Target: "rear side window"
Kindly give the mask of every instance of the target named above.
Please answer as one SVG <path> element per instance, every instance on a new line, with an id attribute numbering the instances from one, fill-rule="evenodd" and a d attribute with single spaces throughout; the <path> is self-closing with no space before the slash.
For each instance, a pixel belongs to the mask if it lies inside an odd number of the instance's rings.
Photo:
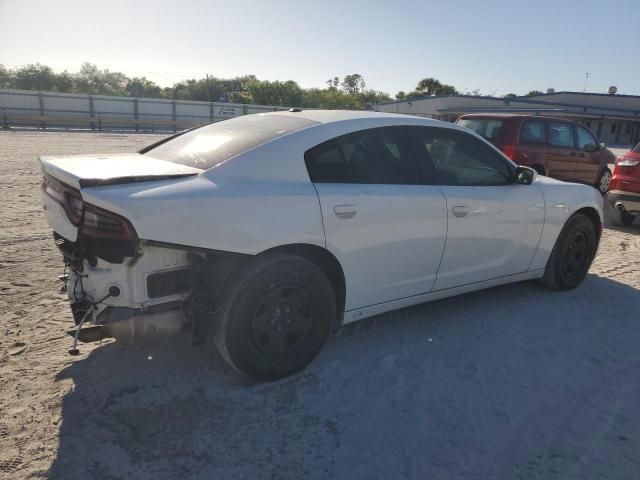
<path id="1" fill-rule="evenodd" d="M 575 143 L 574 138 L 572 125 L 570 124 L 555 122 L 549 122 L 549 143 L 554 146 L 567 147 L 575 147 Z"/>
<path id="2" fill-rule="evenodd" d="M 493 141 L 502 141 L 504 132 L 504 121 L 496 119 L 481 119 L 472 118 L 468 119 L 463 119 L 458 122 L 459 125 L 470 129 L 484 138 Z"/>
<path id="3" fill-rule="evenodd" d="M 519 143 L 524 144 L 542 144 L 547 142 L 546 138 L 545 125 L 542 121 L 527 121 L 522 125 L 519 137 Z"/>
<path id="4" fill-rule="evenodd" d="M 422 146 L 420 154 L 424 162 L 432 164 L 437 181 L 440 185 L 465 186 L 479 186 L 504 185 L 512 183 L 513 172 L 511 167 L 507 161 L 485 144 L 465 134 L 434 128 L 417 128 L 411 130 L 418 145 Z"/>
<path id="5" fill-rule="evenodd" d="M 312 149 L 305 154 L 305 160 L 311 180 L 315 183 L 390 184 L 421 184 L 419 172 L 411 151 L 407 135 L 402 129 L 373 129 L 344 136 L 321 145 Z"/>
<path id="6" fill-rule="evenodd" d="M 247 150 L 289 133 L 317 124 L 317 122 L 294 116 L 282 115 L 257 114 L 238 117 L 204 126 L 182 134 L 149 150 L 143 152 L 158 159 L 202 169 L 209 169 Z"/>

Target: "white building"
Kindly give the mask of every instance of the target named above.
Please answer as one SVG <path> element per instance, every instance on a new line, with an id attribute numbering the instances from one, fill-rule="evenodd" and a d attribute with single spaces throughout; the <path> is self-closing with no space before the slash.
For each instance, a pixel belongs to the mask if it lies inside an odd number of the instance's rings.
<path id="1" fill-rule="evenodd" d="M 610 145 L 629 145 L 640 141 L 640 96 L 570 92 L 559 92 L 530 97 L 516 97 L 504 98 L 458 95 L 415 98 L 375 105 L 377 111 L 416 115 L 454 122 L 461 114 L 472 113 L 515 113 L 562 117 L 578 121 L 586 125 L 602 141 Z"/>

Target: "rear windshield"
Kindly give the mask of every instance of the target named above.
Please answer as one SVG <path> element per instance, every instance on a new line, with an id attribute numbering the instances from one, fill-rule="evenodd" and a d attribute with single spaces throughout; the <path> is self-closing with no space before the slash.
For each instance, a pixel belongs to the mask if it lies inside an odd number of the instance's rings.
<path id="1" fill-rule="evenodd" d="M 458 124 L 471 130 L 488 140 L 501 141 L 503 136 L 503 127 L 504 121 L 495 119 L 480 119 L 473 118 L 469 119 L 463 119 L 458 122 Z"/>
<path id="2" fill-rule="evenodd" d="M 168 141 L 148 150 L 143 150 L 144 153 L 159 159 L 205 170 L 213 167 L 247 150 L 281 136 L 318 123 L 304 118 L 285 115 L 254 114 L 242 116 L 204 126 L 180 135 Z"/>

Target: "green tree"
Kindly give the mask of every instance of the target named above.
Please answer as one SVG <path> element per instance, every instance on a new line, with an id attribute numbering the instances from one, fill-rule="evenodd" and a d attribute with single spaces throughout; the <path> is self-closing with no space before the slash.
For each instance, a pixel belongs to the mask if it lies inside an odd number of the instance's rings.
<path id="1" fill-rule="evenodd" d="M 13 74 L 13 82 L 14 88 L 25 90 L 38 90 L 42 91 L 54 89 L 55 79 L 55 74 L 50 67 L 35 63 L 16 69 Z"/>
<path id="2" fill-rule="evenodd" d="M 401 100 L 406 98 L 407 96 L 405 92 L 403 91 L 399 91 L 395 96 L 396 100 Z"/>
<path id="3" fill-rule="evenodd" d="M 361 92 L 365 89 L 366 85 L 364 79 L 360 74 L 354 73 L 355 74 L 346 75 L 341 83 L 342 88 L 349 94 L 355 95 Z"/>
<path id="4" fill-rule="evenodd" d="M 291 80 L 283 82 L 281 81 L 264 81 L 256 80 L 248 83 L 246 86 L 247 91 L 255 103 L 259 104 L 283 106 L 300 106 L 303 102 L 303 91 L 296 82 Z"/>
<path id="5" fill-rule="evenodd" d="M 75 92 L 82 93 L 100 95 L 124 95 L 128 79 L 122 72 L 113 72 L 107 69 L 102 70 L 98 69 L 96 65 L 84 62 L 81 67 L 80 71 L 75 76 Z"/>
<path id="6" fill-rule="evenodd" d="M 534 96 L 543 95 L 543 92 L 538 90 L 534 90 L 530 91 L 524 96 L 529 97 Z"/>
<path id="7" fill-rule="evenodd" d="M 13 74 L 12 70 L 8 69 L 4 65 L 0 64 L 0 88 L 14 88 L 14 81 Z"/>
<path id="8" fill-rule="evenodd" d="M 66 93 L 73 93 L 75 90 L 74 78 L 72 74 L 71 74 L 65 70 L 64 72 L 55 75 L 53 87 L 54 91 Z"/>
<path id="9" fill-rule="evenodd" d="M 162 94 L 162 88 L 152 81 L 147 79 L 146 77 L 135 77 L 128 79 L 125 87 L 125 91 L 128 96 L 135 97 L 160 98 Z"/>
<path id="10" fill-rule="evenodd" d="M 419 81 L 416 87 L 415 91 L 421 96 L 433 96 L 450 95 L 454 95 L 458 93 L 454 86 L 443 84 L 438 80 L 434 78 L 430 77 L 429 78 L 425 78 Z"/>

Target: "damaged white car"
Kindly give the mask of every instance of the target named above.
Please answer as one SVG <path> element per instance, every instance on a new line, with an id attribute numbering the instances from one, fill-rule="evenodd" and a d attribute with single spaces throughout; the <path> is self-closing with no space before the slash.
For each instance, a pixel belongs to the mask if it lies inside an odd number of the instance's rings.
<path id="1" fill-rule="evenodd" d="M 76 340 L 93 341 L 109 336 L 133 341 L 191 331 L 195 343 L 214 343 L 227 362 L 241 373 L 258 380 L 274 380 L 301 370 L 317 356 L 335 326 L 406 306 L 512 282 L 535 279 L 554 289 L 573 289 L 584 279 L 596 252 L 602 230 L 602 197 L 594 188 L 549 179 L 528 168 L 516 166 L 498 150 L 471 131 L 452 124 L 415 117 L 368 112 L 292 111 L 244 116 L 192 129 L 132 154 L 55 157 L 42 157 L 44 209 L 67 268 L 64 280 L 77 326 Z"/>

